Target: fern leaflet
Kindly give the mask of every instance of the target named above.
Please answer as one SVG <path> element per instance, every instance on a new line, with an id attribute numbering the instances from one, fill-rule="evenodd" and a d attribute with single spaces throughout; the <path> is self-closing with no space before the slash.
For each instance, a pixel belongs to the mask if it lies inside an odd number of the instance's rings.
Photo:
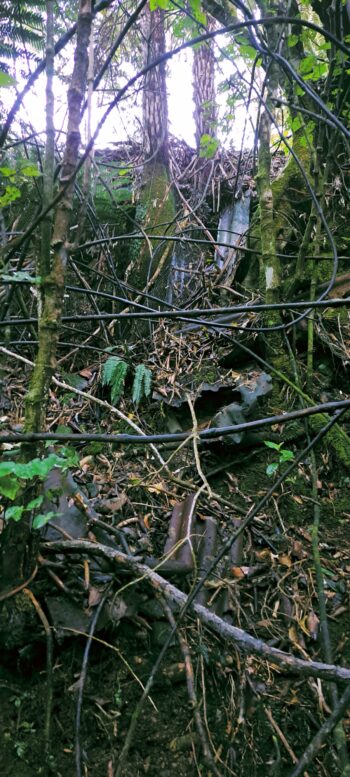
<path id="1" fill-rule="evenodd" d="M 151 386 L 152 374 L 150 370 L 146 368 L 144 364 L 140 364 L 136 366 L 134 378 L 132 392 L 132 398 L 134 403 L 138 405 L 142 398 L 150 396 Z"/>
<path id="2" fill-rule="evenodd" d="M 103 366 L 102 375 L 102 385 L 109 385 L 111 389 L 111 400 L 112 404 L 116 404 L 123 393 L 125 380 L 128 367 L 127 363 L 119 357 L 113 356 L 108 358 Z"/>

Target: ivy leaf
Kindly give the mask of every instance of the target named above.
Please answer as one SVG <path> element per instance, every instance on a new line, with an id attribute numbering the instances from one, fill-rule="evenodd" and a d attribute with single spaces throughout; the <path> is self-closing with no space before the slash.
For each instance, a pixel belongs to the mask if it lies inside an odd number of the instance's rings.
<path id="1" fill-rule="evenodd" d="M 49 512 L 42 514 L 37 515 L 34 519 L 33 522 L 33 529 L 39 529 L 43 527 L 45 525 L 53 518 L 57 516 L 57 513 L 53 511 L 49 511 Z"/>
<path id="2" fill-rule="evenodd" d="M 17 522 L 18 521 L 20 520 L 24 511 L 24 506 L 14 505 L 16 506 L 9 507 L 5 512 L 5 520 L 9 520 L 11 519 Z"/>
<path id="3" fill-rule="evenodd" d="M 0 476 L 0 494 L 13 501 L 16 497 L 20 489 L 20 484 L 18 480 L 14 477 L 8 476 Z"/>
<path id="4" fill-rule="evenodd" d="M 40 495 L 29 502 L 24 509 L 28 511 L 36 509 L 38 507 L 40 507 L 44 499 L 44 495 Z"/>

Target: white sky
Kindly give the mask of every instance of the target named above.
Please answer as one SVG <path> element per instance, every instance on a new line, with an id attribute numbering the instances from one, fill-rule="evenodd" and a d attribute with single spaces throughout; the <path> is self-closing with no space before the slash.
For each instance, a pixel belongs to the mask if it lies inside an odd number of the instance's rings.
<path id="1" fill-rule="evenodd" d="M 195 127 L 193 115 L 194 105 L 192 95 L 192 52 L 187 50 L 177 55 L 168 63 L 168 102 L 170 131 L 172 135 L 187 142 L 191 147 L 195 147 Z M 130 100 L 125 100 L 111 113 L 101 131 L 96 144 L 100 148 L 107 147 L 116 141 L 125 140 L 131 135 L 137 136 L 141 129 L 141 110 L 134 107 L 134 101 L 131 96 Z M 45 130 L 45 76 L 42 75 L 26 98 L 19 114 L 25 121 L 29 121 L 33 126 L 34 131 L 39 132 Z M 219 132 L 219 138 L 224 145 L 232 144 L 236 149 L 240 146 L 246 114 L 244 106 L 235 108 L 235 119 L 232 123 L 232 130 L 226 138 Z M 57 131 L 64 129 L 66 115 L 66 89 L 59 79 L 55 77 L 55 126 Z M 108 102 L 109 96 L 104 97 L 104 108 L 96 107 L 101 97 L 101 91 L 98 96 L 94 94 L 93 130 L 100 119 Z M 226 78 L 234 73 L 234 66 L 229 62 L 223 61 L 221 65 L 221 78 Z M 253 131 L 248 121 L 245 138 L 245 146 L 251 146 L 253 141 Z M 14 89 L 8 89 L 5 96 L 6 104 L 11 105 L 14 98 Z M 217 99 L 219 112 L 224 110 L 225 94 L 218 94 Z M 134 72 L 131 66 L 123 63 L 123 70 L 130 77 Z M 81 127 L 83 142 L 85 138 L 86 120 L 83 120 Z M 18 85 L 21 89 L 21 79 L 17 76 Z M 44 142 L 44 133 L 41 140 Z"/>

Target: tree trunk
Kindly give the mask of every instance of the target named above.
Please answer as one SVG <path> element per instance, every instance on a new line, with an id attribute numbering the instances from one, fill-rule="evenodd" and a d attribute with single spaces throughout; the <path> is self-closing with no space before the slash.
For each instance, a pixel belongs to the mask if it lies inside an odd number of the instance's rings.
<path id="1" fill-rule="evenodd" d="M 56 354 L 64 296 L 67 253 L 65 245 L 67 239 L 72 205 L 74 183 L 72 181 L 64 192 L 55 212 L 53 235 L 51 242 L 53 253 L 52 263 L 41 283 L 43 291 L 43 304 L 40 313 L 38 337 L 39 341 L 37 357 L 31 379 L 25 407 L 25 431 L 30 432 L 38 432 L 44 429 L 50 382 L 56 366 Z M 85 95 L 88 61 L 88 48 L 92 17 L 91 8 L 91 0 L 80 0 L 77 27 L 77 37 L 72 78 L 68 93 L 68 124 L 66 145 L 64 153 L 60 183 L 62 190 L 74 174 L 78 159 L 80 140 L 79 130 L 82 104 Z M 15 581 L 28 577 L 34 565 L 35 545 L 32 541 L 29 519 L 22 518 L 19 522 L 10 521 L 1 537 L 0 576 L 5 586 L 13 585 Z M 36 452 L 35 445 L 25 449 L 24 454 L 27 460 L 33 457 Z"/>
<path id="2" fill-rule="evenodd" d="M 145 77 L 143 97 L 143 134 L 144 164 L 136 214 L 136 218 L 148 235 L 170 233 L 175 216 L 175 203 L 169 176 L 169 158 L 168 113 L 165 64 L 161 64 L 149 70 Z M 160 291 L 161 295 L 165 296 L 171 258 L 171 241 L 163 245 L 158 241 L 135 241 L 131 249 L 131 260 L 125 276 L 141 290 L 153 287 Z M 158 8 L 152 12 L 147 4 L 143 14 L 144 56 L 144 66 L 149 64 L 164 53 L 166 49 L 164 20 L 165 12 Z M 139 324 L 137 332 L 143 332 L 145 327 Z"/>
<path id="3" fill-rule="evenodd" d="M 216 133 L 217 118 L 215 76 L 214 42 L 210 40 L 203 43 L 193 51 L 193 81 L 195 109 L 194 114 L 196 130 L 196 147 L 199 158 L 197 167 L 196 188 L 201 191 L 208 187 L 210 180 L 211 161 L 203 156 L 201 157 L 201 152 L 206 148 L 200 142 L 207 137 L 215 137 Z M 215 21 L 209 17 L 206 24 L 208 31 L 215 30 Z"/>

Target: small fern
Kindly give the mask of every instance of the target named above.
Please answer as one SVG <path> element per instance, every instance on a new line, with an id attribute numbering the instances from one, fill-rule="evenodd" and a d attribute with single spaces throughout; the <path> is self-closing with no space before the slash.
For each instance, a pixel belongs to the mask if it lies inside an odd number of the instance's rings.
<path id="1" fill-rule="evenodd" d="M 102 375 L 102 384 L 110 386 L 111 390 L 111 400 L 112 404 L 116 404 L 119 400 L 123 393 L 125 380 L 128 369 L 128 364 L 119 357 L 113 356 L 108 358 L 103 366 Z"/>
<path id="2" fill-rule="evenodd" d="M 150 396 L 151 386 L 152 374 L 150 370 L 146 368 L 144 364 L 140 364 L 136 366 L 132 390 L 132 398 L 134 403 L 138 405 L 142 398 Z"/>

